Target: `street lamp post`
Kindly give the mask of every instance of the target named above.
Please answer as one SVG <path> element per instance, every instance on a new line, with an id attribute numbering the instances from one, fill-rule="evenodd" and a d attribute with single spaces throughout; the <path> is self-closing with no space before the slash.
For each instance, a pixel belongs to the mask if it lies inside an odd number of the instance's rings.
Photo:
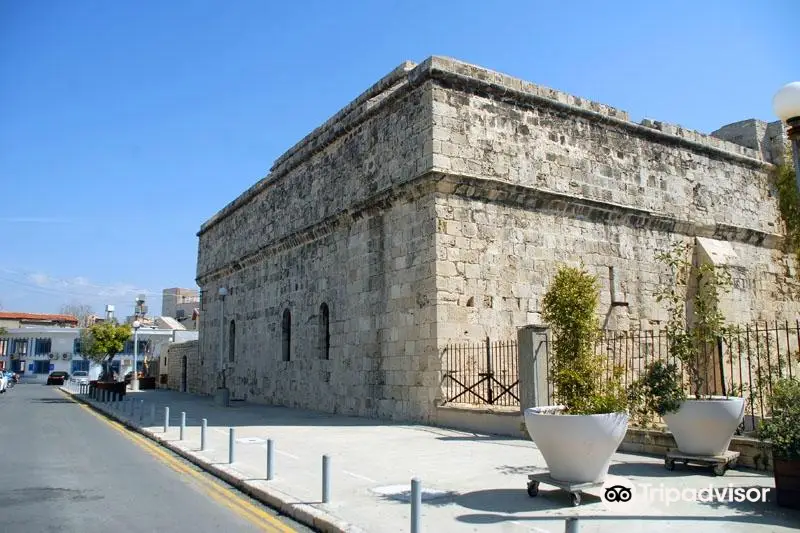
<path id="1" fill-rule="evenodd" d="M 792 146 L 793 163 L 796 177 L 796 185 L 798 192 L 798 198 L 800 198 L 800 81 L 785 84 L 775 95 L 773 99 L 773 109 L 776 115 L 787 124 L 788 128 L 787 132 Z"/>
<path id="2" fill-rule="evenodd" d="M 229 391 L 226 386 L 224 371 L 224 348 L 225 326 L 225 319 L 224 308 L 225 298 L 227 295 L 227 290 L 225 286 L 218 289 L 218 294 L 220 298 L 220 323 L 219 342 L 218 365 L 218 386 L 215 397 L 217 405 L 225 407 L 229 406 Z"/>
<path id="3" fill-rule="evenodd" d="M 133 323 L 134 335 L 134 345 L 133 368 L 132 375 L 130 384 L 132 391 L 136 391 L 139 389 L 138 376 L 138 367 L 137 363 L 138 355 L 138 330 L 142 324 L 136 319 Z"/>

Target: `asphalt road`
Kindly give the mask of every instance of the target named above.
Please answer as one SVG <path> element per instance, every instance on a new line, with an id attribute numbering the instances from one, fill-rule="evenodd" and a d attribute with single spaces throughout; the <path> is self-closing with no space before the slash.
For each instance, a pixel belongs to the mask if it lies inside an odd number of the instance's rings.
<path id="1" fill-rule="evenodd" d="M 189 463 L 97 415 L 89 409 L 74 402 L 54 388 L 36 384 L 20 384 L 0 397 L 0 528 L 3 533 L 57 532 L 106 533 L 123 530 L 127 533 L 150 532 L 245 532 L 312 531 L 284 517 L 276 517 L 274 512 L 205 473 Z"/>

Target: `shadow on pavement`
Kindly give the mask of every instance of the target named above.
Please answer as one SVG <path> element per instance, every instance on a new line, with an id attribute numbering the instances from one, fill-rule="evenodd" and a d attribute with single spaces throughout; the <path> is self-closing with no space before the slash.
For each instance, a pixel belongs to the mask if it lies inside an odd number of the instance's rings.
<path id="1" fill-rule="evenodd" d="M 628 477 L 646 477 L 650 478 L 657 477 L 662 477 L 677 478 L 682 474 L 678 471 L 678 467 L 673 471 L 667 470 L 662 463 L 648 462 L 626 462 L 622 463 L 616 463 L 609 465 L 608 474 L 617 476 Z M 704 471 L 701 466 L 697 471 L 693 468 L 685 470 L 687 475 L 695 475 Z M 705 472 L 708 473 L 710 478 L 712 476 L 710 468 L 705 468 Z"/>
<path id="2" fill-rule="evenodd" d="M 29 400 L 33 403 L 58 404 L 70 404 L 75 405 L 74 401 L 70 399 L 54 398 L 40 398 L 36 399 Z"/>
<path id="3" fill-rule="evenodd" d="M 625 477 L 639 477 L 656 478 L 660 477 L 669 478 L 679 478 L 684 476 L 707 475 L 710 481 L 717 485 L 724 484 L 725 478 L 742 477 L 754 477 L 750 472 L 756 473 L 756 470 L 744 469 L 740 472 L 736 470 L 728 470 L 723 477 L 718 477 L 713 474 L 711 467 L 707 467 L 698 465 L 676 465 L 674 471 L 667 470 L 662 463 L 650 462 L 642 461 L 644 462 L 628 462 L 616 463 L 609 466 L 608 474 Z"/>
<path id="4" fill-rule="evenodd" d="M 560 509 L 572 509 L 573 507 L 569 493 L 556 489 L 540 489 L 538 497 L 532 498 L 527 494 L 525 480 L 522 480 L 520 489 L 490 489 L 461 493 L 448 492 L 432 497 L 426 497 L 423 492 L 423 506 L 441 507 L 454 504 L 467 509 L 511 514 Z M 410 490 L 403 490 L 388 494 L 379 495 L 382 500 L 403 503 L 407 504 L 410 500 Z M 582 497 L 585 505 L 601 502 L 601 498 L 591 494 L 584 493 Z"/>
<path id="5" fill-rule="evenodd" d="M 578 515 L 580 526 L 586 526 L 598 522 L 619 522 L 621 528 L 632 526 L 637 522 L 658 522 L 662 523 L 671 521 L 678 522 L 690 521 L 707 523 L 711 522 L 753 524 L 769 524 L 782 526 L 790 528 L 796 528 L 798 523 L 789 519 L 774 520 L 779 517 L 736 515 L 723 515 L 717 516 L 699 515 L 695 516 L 689 515 L 586 515 Z M 500 524 L 511 521 L 519 523 L 531 523 L 532 528 L 535 522 L 563 522 L 569 516 L 576 516 L 572 514 L 541 516 L 514 515 L 481 513 L 458 515 L 455 519 L 460 522 L 479 525 Z"/>
<path id="6" fill-rule="evenodd" d="M 557 509 L 573 509 L 571 498 L 568 492 L 555 488 L 540 488 L 538 495 L 534 499 L 527 494 L 527 480 L 523 479 L 520 483 L 520 489 L 489 489 L 460 494 L 455 500 L 456 504 L 468 509 L 510 514 L 515 513 L 524 513 Z M 592 494 L 582 493 L 583 506 L 601 502 L 601 498 Z"/>
<path id="7" fill-rule="evenodd" d="M 439 436 L 437 440 L 457 442 L 462 441 L 487 442 L 504 442 L 518 440 L 512 437 L 508 437 L 492 435 L 462 435 L 457 436 Z"/>

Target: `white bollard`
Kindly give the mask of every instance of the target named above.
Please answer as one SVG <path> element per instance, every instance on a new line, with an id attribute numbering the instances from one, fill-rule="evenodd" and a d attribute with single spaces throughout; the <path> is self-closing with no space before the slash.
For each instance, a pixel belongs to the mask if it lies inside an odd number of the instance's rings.
<path id="1" fill-rule="evenodd" d="M 412 478 L 411 483 L 411 522 L 410 527 L 411 533 L 421 533 L 421 484 L 420 480 L 416 478 Z"/>

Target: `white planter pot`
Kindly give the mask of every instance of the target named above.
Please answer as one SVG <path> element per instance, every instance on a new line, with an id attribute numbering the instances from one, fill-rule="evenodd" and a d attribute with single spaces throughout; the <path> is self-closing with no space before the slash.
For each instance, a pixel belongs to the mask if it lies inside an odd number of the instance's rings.
<path id="1" fill-rule="evenodd" d="M 552 477 L 557 480 L 576 483 L 587 482 L 603 482 L 606 476 L 611 458 L 624 438 L 626 433 L 628 422 L 628 413 L 615 413 L 591 415 L 566 415 L 558 414 L 563 408 L 558 406 L 527 408 L 524 413 L 527 431 L 545 459 Z"/>
<path id="2" fill-rule="evenodd" d="M 699 400 L 691 399 L 684 401 L 677 412 L 668 414 L 663 417 L 674 437 L 679 451 L 683 453 L 692 455 L 713 456 L 720 455 L 727 451 L 732 437 L 737 427 L 743 420 L 745 405 L 744 399 L 736 397 L 727 398 L 723 397 L 713 397 L 709 399 L 703 399 Z"/>

